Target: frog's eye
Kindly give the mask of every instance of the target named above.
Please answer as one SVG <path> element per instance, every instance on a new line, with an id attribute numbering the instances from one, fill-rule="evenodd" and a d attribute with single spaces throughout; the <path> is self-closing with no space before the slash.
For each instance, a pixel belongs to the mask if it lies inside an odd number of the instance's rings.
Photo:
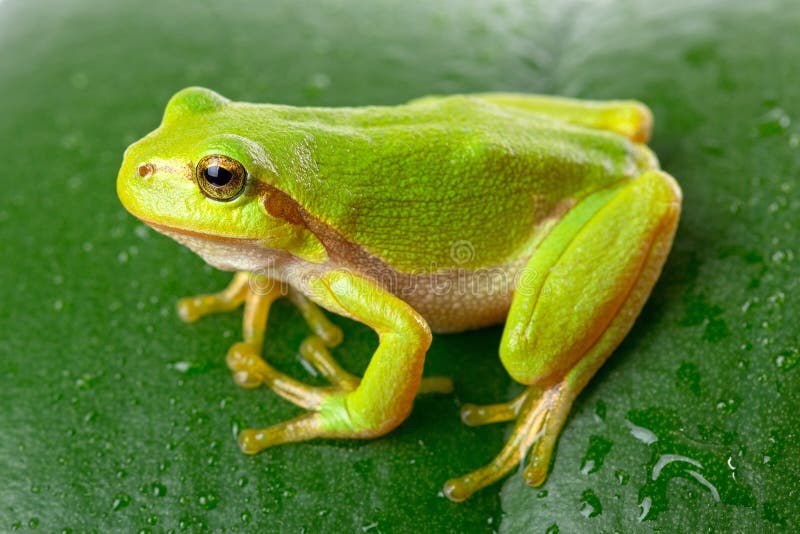
<path id="1" fill-rule="evenodd" d="M 195 180 L 202 193 L 209 198 L 218 201 L 226 202 L 234 199 L 243 191 L 246 180 L 246 170 L 240 162 L 223 155 L 209 155 L 202 158 L 198 163 L 195 170 Z"/>

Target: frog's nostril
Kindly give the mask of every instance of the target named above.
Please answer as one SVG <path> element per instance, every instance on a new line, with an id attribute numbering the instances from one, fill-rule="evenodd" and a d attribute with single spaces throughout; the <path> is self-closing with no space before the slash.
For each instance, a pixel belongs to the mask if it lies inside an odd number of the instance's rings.
<path id="1" fill-rule="evenodd" d="M 155 171 L 155 167 L 150 163 L 141 163 L 137 168 L 137 172 L 139 176 L 143 178 L 147 178 L 151 176 Z"/>

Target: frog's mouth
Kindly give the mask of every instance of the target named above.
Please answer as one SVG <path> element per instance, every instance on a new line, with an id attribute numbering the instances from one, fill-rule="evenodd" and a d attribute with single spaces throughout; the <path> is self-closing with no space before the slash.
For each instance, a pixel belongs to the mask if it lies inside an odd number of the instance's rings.
<path id="1" fill-rule="evenodd" d="M 227 236 L 180 228 L 150 221 L 145 219 L 140 220 L 158 232 L 177 241 L 181 244 L 191 247 L 187 242 L 200 240 L 205 241 L 233 244 L 238 244 L 250 242 L 256 243 L 258 239 Z"/>
<path id="2" fill-rule="evenodd" d="M 259 239 L 227 236 L 185 229 L 144 220 L 146 224 L 158 232 L 185 246 L 201 257 L 205 262 L 216 268 L 227 271 L 258 271 L 271 264 L 271 259 L 275 257 L 276 252 L 264 247 Z"/>

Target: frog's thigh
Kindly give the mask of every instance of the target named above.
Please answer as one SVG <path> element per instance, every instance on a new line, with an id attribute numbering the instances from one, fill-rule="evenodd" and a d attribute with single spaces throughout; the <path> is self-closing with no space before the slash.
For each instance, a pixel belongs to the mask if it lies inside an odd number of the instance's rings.
<path id="1" fill-rule="evenodd" d="M 525 481 L 532 486 L 544 482 L 555 442 L 575 397 L 626 335 L 654 285 L 671 245 L 680 210 L 680 191 L 672 178 L 659 171 L 650 171 L 618 192 L 611 202 L 603 204 L 601 197 L 591 198 L 544 241 L 529 264 L 529 277 L 515 294 L 501 345 L 501 359 L 514 379 L 531 386 L 519 409 L 515 428 L 506 445 L 491 463 L 469 474 L 446 482 L 444 492 L 451 500 L 459 501 L 502 477 L 517 465 L 530 447 L 530 462 L 524 473 Z"/>
<path id="2" fill-rule="evenodd" d="M 680 209 L 680 189 L 669 175 L 660 171 L 649 171 L 627 185 L 599 209 L 590 204 L 576 206 L 575 210 L 589 211 L 589 217 L 580 228 L 560 225 L 545 241 L 527 266 L 515 293 L 500 348 L 501 361 L 514 379 L 525 384 L 545 384 L 559 381 L 594 346 L 615 319 L 624 323 L 624 328 L 617 328 L 619 343 L 632 324 L 658 276 L 671 244 Z M 634 295 L 634 288 L 643 293 L 640 306 L 632 309 L 622 307 Z M 559 230 L 573 235 L 555 235 Z M 574 217 L 587 214 L 569 213 Z M 619 317 L 624 308 L 627 315 Z"/>

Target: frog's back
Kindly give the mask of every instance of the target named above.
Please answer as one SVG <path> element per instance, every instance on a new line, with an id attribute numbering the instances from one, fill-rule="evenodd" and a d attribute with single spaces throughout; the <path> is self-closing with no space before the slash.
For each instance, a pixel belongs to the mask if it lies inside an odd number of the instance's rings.
<path id="1" fill-rule="evenodd" d="M 546 226 L 547 219 L 559 217 L 574 201 L 605 185 L 636 176 L 646 157 L 641 148 L 619 135 L 569 125 L 537 114 L 502 107 L 471 97 L 458 96 L 394 107 L 336 108 L 295 108 L 270 106 L 281 140 L 271 144 L 269 132 L 261 144 L 286 152 L 278 159 L 284 181 L 277 184 L 325 224 L 398 271 L 411 272 L 490 267 L 528 255 L 537 238 L 537 228 Z"/>

